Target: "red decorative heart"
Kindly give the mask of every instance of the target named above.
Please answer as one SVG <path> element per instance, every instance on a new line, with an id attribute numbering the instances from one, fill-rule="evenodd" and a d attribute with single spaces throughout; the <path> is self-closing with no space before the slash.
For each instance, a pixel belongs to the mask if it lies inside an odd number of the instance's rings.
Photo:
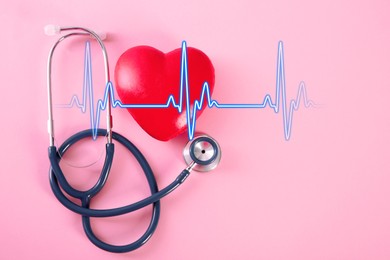
<path id="1" fill-rule="evenodd" d="M 181 61 L 182 49 L 176 49 L 166 54 L 154 48 L 147 46 L 139 46 L 129 49 L 121 55 L 116 65 L 115 72 L 116 90 L 123 104 L 166 104 L 170 95 L 172 95 L 178 105 L 180 101 Z M 157 139 L 163 141 L 168 141 L 187 130 L 185 98 L 186 94 L 184 90 L 183 97 L 183 109 L 181 114 L 172 106 L 165 108 L 128 108 L 129 112 L 137 122 L 148 134 Z M 188 75 L 189 89 L 190 105 L 191 113 L 194 106 L 195 100 L 200 100 L 204 82 L 208 82 L 211 95 L 214 88 L 215 77 L 213 65 L 208 57 L 204 53 L 197 49 L 188 47 L 187 52 Z M 205 101 L 203 106 L 196 114 L 196 119 L 200 116 L 207 104 Z"/>

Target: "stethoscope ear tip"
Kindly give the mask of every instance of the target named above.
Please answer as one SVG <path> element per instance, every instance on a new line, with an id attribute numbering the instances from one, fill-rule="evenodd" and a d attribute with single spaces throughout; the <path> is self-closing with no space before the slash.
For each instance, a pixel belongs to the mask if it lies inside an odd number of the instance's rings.
<path id="1" fill-rule="evenodd" d="M 44 33 L 49 36 L 53 36 L 59 34 L 61 30 L 60 26 L 51 24 L 49 24 L 44 27 Z"/>
<path id="2" fill-rule="evenodd" d="M 221 150 L 219 145 L 216 140 L 207 135 L 200 135 L 195 137 L 188 142 L 183 151 L 184 161 L 190 166 L 194 161 L 195 165 L 192 169 L 203 172 L 207 172 L 215 169 L 218 165 L 221 159 Z"/>
<path id="3" fill-rule="evenodd" d="M 61 33 L 61 30 L 68 30 L 71 28 L 63 27 L 61 29 L 61 26 L 52 24 L 46 24 L 44 28 L 44 33 L 48 36 L 52 36 L 57 35 Z M 106 40 L 107 38 L 107 33 L 105 32 L 94 32 L 100 39 L 101 40 Z M 79 33 L 81 34 L 85 34 L 87 35 L 91 33 Z M 92 34 L 91 37 L 93 38 Z"/>

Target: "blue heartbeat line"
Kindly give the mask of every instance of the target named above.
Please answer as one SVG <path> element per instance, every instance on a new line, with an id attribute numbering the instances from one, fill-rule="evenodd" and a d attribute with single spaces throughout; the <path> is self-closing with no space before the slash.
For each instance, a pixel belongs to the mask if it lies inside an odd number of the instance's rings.
<path id="1" fill-rule="evenodd" d="M 300 82 L 298 89 L 296 98 L 291 100 L 288 107 L 286 93 L 286 85 L 284 65 L 284 52 L 283 43 L 281 40 L 278 44 L 276 76 L 276 89 L 275 100 L 274 102 L 270 94 L 265 95 L 262 103 L 246 104 L 227 103 L 222 104 L 211 98 L 210 90 L 208 82 L 204 82 L 199 100 L 195 100 L 193 110 L 185 109 L 189 141 L 193 139 L 196 127 L 196 113 L 202 108 L 206 98 L 208 108 L 214 107 L 224 109 L 230 108 L 237 109 L 263 109 L 267 107 L 272 108 L 276 114 L 282 111 L 285 140 L 289 140 L 291 136 L 293 113 L 298 110 L 302 100 L 305 107 L 307 108 L 316 106 L 314 102 L 308 99 L 306 87 L 304 81 Z M 75 106 L 85 113 L 87 108 L 87 98 L 89 99 L 90 117 L 90 123 L 94 140 L 97 136 L 97 132 L 100 122 L 100 113 L 106 109 L 110 99 L 112 107 L 129 108 L 133 109 L 140 108 L 164 109 L 172 106 L 178 110 L 178 113 L 182 113 L 183 105 L 183 90 L 185 90 L 185 103 L 187 108 L 190 108 L 190 104 L 188 75 L 187 44 L 183 40 L 181 50 L 180 98 L 176 101 L 172 93 L 165 104 L 124 104 L 119 100 L 115 98 L 113 82 L 107 82 L 103 98 L 98 100 L 95 113 L 92 75 L 91 52 L 90 43 L 86 41 L 84 63 L 84 80 L 82 94 L 82 103 L 76 95 L 73 95 L 69 103 L 60 105 L 57 107 L 66 108 L 71 108 Z"/>

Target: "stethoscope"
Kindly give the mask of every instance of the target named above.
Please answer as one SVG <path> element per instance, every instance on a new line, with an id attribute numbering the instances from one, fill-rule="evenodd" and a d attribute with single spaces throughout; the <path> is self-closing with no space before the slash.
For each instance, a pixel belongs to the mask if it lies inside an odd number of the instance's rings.
<path id="1" fill-rule="evenodd" d="M 59 38 L 52 47 L 49 53 L 47 68 L 48 109 L 49 113 L 48 125 L 48 129 L 50 140 L 50 145 L 48 149 L 49 158 L 51 167 L 49 173 L 51 187 L 54 194 L 59 201 L 67 208 L 72 211 L 81 215 L 84 230 L 90 241 L 98 247 L 104 250 L 118 253 L 131 251 L 140 247 L 148 241 L 154 232 L 157 226 L 160 214 L 160 199 L 167 195 L 183 183 L 189 175 L 192 170 L 201 171 L 209 171 L 215 168 L 221 160 L 221 152 L 219 144 L 212 138 L 206 135 L 198 136 L 188 142 L 184 149 L 183 154 L 187 166 L 177 177 L 171 184 L 160 190 L 158 189 L 155 177 L 152 170 L 147 161 L 140 151 L 128 139 L 112 130 L 111 103 L 107 107 L 107 129 L 97 129 L 97 136 L 103 136 L 107 137 L 104 163 L 99 178 L 93 187 L 88 190 L 83 191 L 76 189 L 69 184 L 60 166 L 61 159 L 72 146 L 83 139 L 92 137 L 92 132 L 90 129 L 79 132 L 67 139 L 58 149 L 55 145 L 51 75 L 52 60 L 54 51 L 59 44 L 63 40 L 72 36 L 91 36 L 96 39 L 102 50 L 104 62 L 106 83 L 110 82 L 109 68 L 108 63 L 107 52 L 100 36 L 94 32 L 88 29 L 80 27 L 62 27 L 49 25 L 45 27 L 46 34 L 51 35 L 58 34 L 63 31 L 71 31 L 71 32 Z M 91 209 L 90 204 L 93 197 L 102 189 L 106 182 L 109 175 L 113 160 L 114 154 L 114 145 L 113 140 L 119 143 L 132 153 L 140 165 L 147 179 L 151 194 L 150 196 L 132 204 L 116 208 L 106 209 Z M 106 243 L 96 236 L 91 226 L 90 217 L 109 217 L 116 216 L 132 212 L 152 204 L 153 206 L 151 219 L 148 227 L 145 232 L 138 240 L 126 245 L 114 245 Z M 64 193 L 81 201 L 81 206 L 71 201 Z"/>

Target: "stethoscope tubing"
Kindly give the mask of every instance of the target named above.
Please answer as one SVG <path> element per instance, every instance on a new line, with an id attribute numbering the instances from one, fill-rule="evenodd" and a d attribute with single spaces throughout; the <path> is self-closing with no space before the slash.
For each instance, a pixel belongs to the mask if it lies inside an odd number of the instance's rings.
<path id="1" fill-rule="evenodd" d="M 54 146 L 49 146 L 49 157 L 51 165 L 49 173 L 51 187 L 56 197 L 65 207 L 74 212 L 82 215 L 83 228 L 88 238 L 93 244 L 102 249 L 110 252 L 123 253 L 135 250 L 143 245 L 150 239 L 157 227 L 160 215 L 161 208 L 160 199 L 167 195 L 179 186 L 189 175 L 190 171 L 186 169 L 169 185 L 165 188 L 159 191 L 155 177 L 151 168 L 141 152 L 127 139 L 116 132 L 112 132 L 112 139 L 123 145 L 132 153 L 140 165 L 146 177 L 151 192 L 151 196 L 129 205 L 117 208 L 109 209 L 89 209 L 91 200 L 103 187 L 108 177 L 113 160 L 114 150 L 114 143 L 106 144 L 106 155 L 103 167 L 99 178 L 94 186 L 90 189 L 86 191 L 82 191 L 75 189 L 69 185 L 59 165 L 61 158 L 72 145 L 85 138 L 92 137 L 92 131 L 89 129 L 77 133 L 66 140 L 58 149 Z M 115 245 L 109 244 L 103 241 L 96 236 L 93 231 L 90 220 L 91 217 L 111 217 L 126 214 L 142 208 L 152 204 L 152 212 L 149 225 L 142 236 L 132 243 L 125 245 Z M 78 205 L 71 201 L 65 196 L 64 192 L 73 197 L 81 200 L 81 206 Z M 105 129 L 97 129 L 97 136 L 106 136 L 107 133 Z"/>
<path id="2" fill-rule="evenodd" d="M 167 195 L 183 183 L 190 173 L 187 169 L 184 169 L 171 184 L 159 191 L 157 185 L 154 175 L 148 163 L 140 151 L 128 140 L 120 134 L 113 132 L 113 139 L 117 141 L 129 149 L 139 163 L 143 170 L 150 186 L 151 196 L 129 205 L 110 209 L 92 209 L 80 206 L 68 199 L 62 191 L 61 187 L 70 195 L 83 201 L 89 202 L 92 197 L 102 188 L 105 183 L 109 173 L 113 157 L 114 144 L 107 144 L 106 147 L 108 151 L 102 172 L 97 182 L 94 187 L 87 191 L 80 191 L 71 187 L 67 181 L 59 165 L 60 159 L 69 147 L 81 139 L 92 136 L 91 130 L 85 130 L 74 135 L 63 143 L 59 148 L 57 152 L 53 152 L 57 149 L 53 146 L 49 147 L 49 157 L 51 164 L 49 175 L 51 187 L 56 197 L 65 207 L 74 212 L 84 216 L 93 217 L 108 217 L 121 215 L 135 211 L 149 205 L 157 202 L 162 198 Z M 97 136 L 106 136 L 106 130 L 104 129 L 98 129 Z"/>

